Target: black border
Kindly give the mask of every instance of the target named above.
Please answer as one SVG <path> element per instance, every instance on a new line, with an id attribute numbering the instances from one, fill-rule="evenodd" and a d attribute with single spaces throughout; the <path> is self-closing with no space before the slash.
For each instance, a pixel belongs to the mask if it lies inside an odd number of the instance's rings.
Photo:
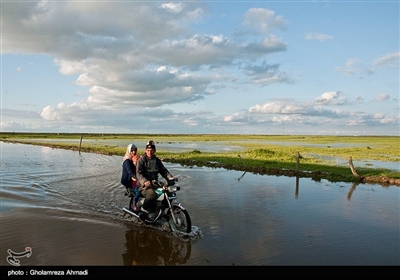
<path id="1" fill-rule="evenodd" d="M 399 266 L 165 266 L 99 266 L 1 266 L 1 279 L 11 279 L 18 278 L 37 279 L 50 278 L 55 279 L 59 278 L 100 279 L 108 278 L 123 279 L 226 279 L 350 279 L 398 279 Z M 61 276 L 57 275 L 45 274 L 52 271 L 62 271 L 66 274 L 67 270 L 82 271 L 87 271 L 87 275 L 74 276 L 68 275 Z M 31 270 L 33 273 L 42 275 L 32 275 Z M 15 275 L 23 273 L 23 276 Z"/>

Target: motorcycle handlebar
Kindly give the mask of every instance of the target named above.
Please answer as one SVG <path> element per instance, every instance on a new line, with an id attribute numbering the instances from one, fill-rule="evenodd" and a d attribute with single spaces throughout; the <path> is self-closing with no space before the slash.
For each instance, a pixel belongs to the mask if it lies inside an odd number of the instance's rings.
<path id="1" fill-rule="evenodd" d="M 162 186 L 166 187 L 170 186 L 175 185 L 175 181 L 172 179 L 168 180 L 167 180 L 163 183 L 157 180 L 152 180 L 151 183 L 153 186 L 158 187 L 164 187 Z"/>
<path id="2" fill-rule="evenodd" d="M 162 183 L 156 180 L 152 180 L 151 183 L 152 185 L 158 187 L 162 187 Z"/>
<path id="3" fill-rule="evenodd" d="M 175 185 L 175 181 L 173 180 L 166 180 L 164 183 L 160 181 L 156 180 L 152 180 L 151 182 L 153 187 L 159 188 L 163 188 L 164 191 L 173 192 L 179 191 L 180 189 L 180 187 Z"/>
<path id="4" fill-rule="evenodd" d="M 171 186 L 175 185 L 175 181 L 171 179 L 169 180 L 165 180 L 165 182 L 164 183 L 157 180 L 153 180 L 152 179 L 151 184 L 158 187 L 167 186 Z"/>

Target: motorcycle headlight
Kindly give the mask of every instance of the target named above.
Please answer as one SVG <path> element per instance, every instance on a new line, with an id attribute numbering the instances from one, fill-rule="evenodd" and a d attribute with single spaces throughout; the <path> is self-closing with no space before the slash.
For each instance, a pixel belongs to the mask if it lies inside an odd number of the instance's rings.
<path id="1" fill-rule="evenodd" d="M 174 185 L 175 186 L 169 186 L 168 188 L 169 192 L 176 192 L 178 189 L 178 187 Z"/>

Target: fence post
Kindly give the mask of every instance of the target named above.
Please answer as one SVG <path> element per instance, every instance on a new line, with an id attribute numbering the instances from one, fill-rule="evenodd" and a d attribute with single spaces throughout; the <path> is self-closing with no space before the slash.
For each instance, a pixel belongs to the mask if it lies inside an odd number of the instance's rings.
<path id="1" fill-rule="evenodd" d="M 360 177 L 359 176 L 356 171 L 353 165 L 352 158 L 350 155 L 348 158 L 348 160 L 350 167 L 351 170 L 353 175 L 356 177 Z"/>
<path id="2" fill-rule="evenodd" d="M 80 138 L 79 151 L 79 155 L 81 155 L 81 146 L 83 135 L 81 135 Z"/>

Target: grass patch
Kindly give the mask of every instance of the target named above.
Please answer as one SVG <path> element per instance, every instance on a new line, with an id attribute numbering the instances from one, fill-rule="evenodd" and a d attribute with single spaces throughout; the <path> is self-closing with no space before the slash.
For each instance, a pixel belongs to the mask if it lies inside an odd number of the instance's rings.
<path id="1" fill-rule="evenodd" d="M 222 135 L 150 134 L 85 134 L 63 133 L 3 133 L 0 136 L 1 141 L 47 146 L 78 151 L 81 135 L 83 140 L 80 148 L 82 152 L 90 152 L 108 155 L 125 155 L 126 144 L 122 146 L 105 144 L 117 140 L 129 144 L 132 140 L 146 142 L 150 139 L 156 140 L 156 144 L 163 143 L 204 143 L 210 145 L 214 143 L 241 147 L 242 151 L 207 152 L 195 149 L 189 152 L 172 152 L 157 148 L 157 155 L 167 161 L 189 166 L 204 166 L 246 171 L 254 173 L 275 175 L 309 177 L 315 180 L 326 179 L 333 182 L 356 182 L 366 178 L 374 178 L 375 181 L 382 182 L 382 178 L 388 178 L 394 180 L 400 180 L 400 172 L 396 170 L 366 167 L 355 167 L 361 178 L 354 177 L 349 167 L 348 157 L 352 155 L 353 161 L 374 160 L 392 162 L 400 162 L 400 137 L 388 136 L 320 136 L 274 135 Z M 300 153 L 299 170 L 296 170 L 296 153 Z M 139 149 L 139 154 L 145 151 Z"/>

